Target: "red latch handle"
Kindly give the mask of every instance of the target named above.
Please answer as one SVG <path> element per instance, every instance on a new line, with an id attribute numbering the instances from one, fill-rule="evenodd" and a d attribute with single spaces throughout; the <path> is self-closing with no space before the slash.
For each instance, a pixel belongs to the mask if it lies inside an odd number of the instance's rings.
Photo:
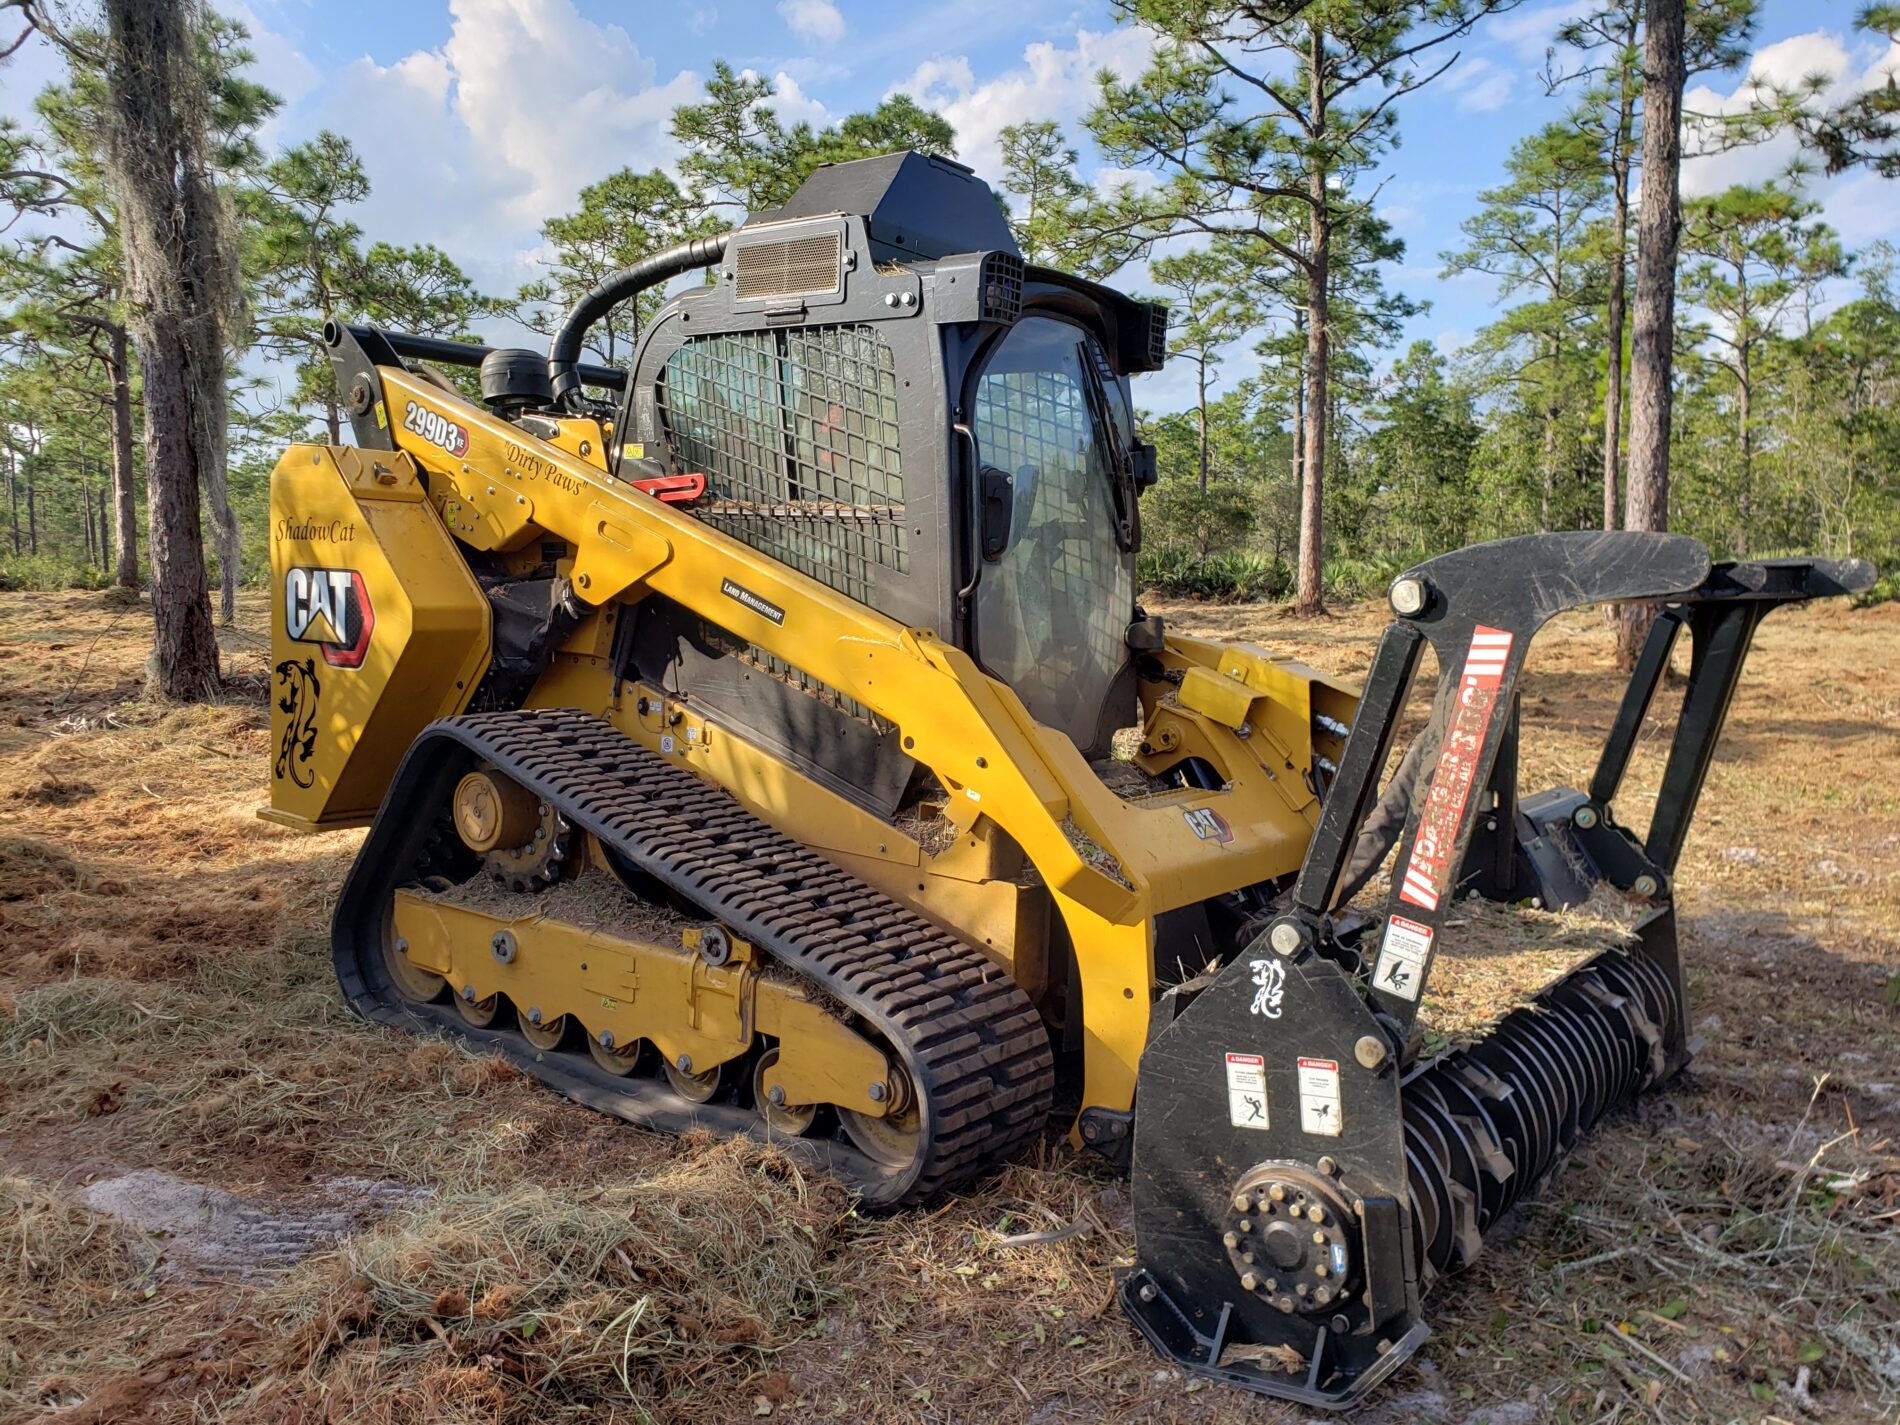
<path id="1" fill-rule="evenodd" d="M 706 476 L 702 473 L 683 473 L 635 480 L 630 482 L 635 487 L 664 502 L 681 503 L 695 500 L 704 493 L 706 488 Z"/>

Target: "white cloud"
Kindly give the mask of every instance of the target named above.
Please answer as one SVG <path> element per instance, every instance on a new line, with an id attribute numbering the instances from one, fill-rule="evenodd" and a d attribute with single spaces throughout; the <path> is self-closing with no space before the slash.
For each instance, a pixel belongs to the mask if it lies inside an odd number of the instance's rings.
<path id="1" fill-rule="evenodd" d="M 788 26 L 796 33 L 812 41 L 825 44 L 835 44 L 843 38 L 846 30 L 845 20 L 833 0 L 779 0 L 777 10 Z"/>
<path id="2" fill-rule="evenodd" d="M 386 66 L 364 57 L 342 68 L 322 95 L 313 118 L 354 138 L 369 172 L 373 192 L 357 218 L 371 237 L 401 242 L 435 241 L 479 278 L 497 287 L 519 281 L 519 252 L 531 247 L 541 222 L 571 206 L 580 188 L 627 162 L 665 163 L 675 151 L 666 131 L 673 108 L 698 96 L 697 77 L 684 71 L 663 83 L 624 28 L 589 21 L 570 0 L 450 0 L 451 34 L 439 49 L 418 50 Z"/>
<path id="3" fill-rule="evenodd" d="M 1096 74 L 1105 67 L 1124 78 L 1135 78 L 1145 67 L 1155 47 L 1153 34 L 1139 27 L 1127 26 L 1104 32 L 1078 29 L 1070 46 L 1044 41 L 1030 44 L 1023 52 L 1023 65 L 978 84 L 966 57 L 937 57 L 924 62 L 890 92 L 906 92 L 919 102 L 940 111 L 956 130 L 958 157 L 994 184 L 1001 175 L 1000 131 L 1014 124 L 1051 118 L 1070 131 L 1096 98 Z"/>
<path id="4" fill-rule="evenodd" d="M 287 106 L 296 104 L 317 89 L 322 81 L 321 71 L 288 39 L 270 28 L 249 5 L 233 3 L 221 7 L 230 17 L 240 21 L 248 32 L 247 46 L 255 57 L 248 70 L 249 76 L 279 96 Z"/>
<path id="5" fill-rule="evenodd" d="M 1568 21 L 1579 18 L 1597 8 L 1597 0 L 1559 0 L 1559 2 L 1520 10 L 1485 19 L 1472 32 L 1477 39 L 1496 43 L 1510 50 L 1518 59 L 1532 63 L 1541 61 L 1547 50 L 1557 45 L 1557 31 Z"/>
<path id="6" fill-rule="evenodd" d="M 1815 75 L 1828 81 L 1817 102 L 1835 105 L 1877 83 L 1882 83 L 1900 55 L 1900 44 L 1875 48 L 1863 54 L 1858 64 L 1841 36 L 1821 29 L 1783 39 L 1760 50 L 1751 58 L 1742 79 L 1726 94 L 1704 83 L 1688 91 L 1683 100 L 1688 115 L 1736 114 L 1747 110 L 1759 97 L 1757 85 L 1794 86 Z M 1783 131 L 1762 143 L 1686 157 L 1681 180 L 1684 197 L 1704 196 L 1737 184 L 1759 184 L 1782 173 L 1803 156 L 1797 136 Z M 1811 192 L 1823 197 L 1838 181 L 1810 183 Z M 1685 148 L 1693 148 L 1696 141 L 1693 131 L 1685 137 Z"/>
<path id="7" fill-rule="evenodd" d="M 1515 92 L 1515 77 L 1511 72 L 1480 56 L 1466 59 L 1455 65 L 1443 81 L 1446 92 L 1456 95 L 1456 108 L 1470 112 L 1491 112 L 1502 108 L 1511 102 Z"/>
<path id="8" fill-rule="evenodd" d="M 766 105 L 788 126 L 806 121 L 816 128 L 822 128 L 832 122 L 832 115 L 823 103 L 807 94 L 794 76 L 782 70 L 772 77 L 775 93 Z M 753 76 L 753 71 L 744 71 L 749 78 Z"/>

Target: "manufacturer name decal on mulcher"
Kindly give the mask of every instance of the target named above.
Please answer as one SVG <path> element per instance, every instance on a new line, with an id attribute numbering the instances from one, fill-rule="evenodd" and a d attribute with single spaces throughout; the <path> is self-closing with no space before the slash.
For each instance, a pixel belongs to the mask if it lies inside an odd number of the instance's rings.
<path id="1" fill-rule="evenodd" d="M 782 627 L 785 619 L 785 610 L 739 585 L 729 578 L 723 578 L 721 591 L 725 596 L 732 599 L 756 614 Z"/>

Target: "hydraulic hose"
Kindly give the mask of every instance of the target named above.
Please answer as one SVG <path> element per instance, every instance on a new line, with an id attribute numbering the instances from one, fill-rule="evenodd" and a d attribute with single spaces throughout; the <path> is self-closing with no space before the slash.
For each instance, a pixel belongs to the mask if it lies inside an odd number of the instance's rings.
<path id="1" fill-rule="evenodd" d="M 601 280 L 575 303 L 551 341 L 547 365 L 552 393 L 555 403 L 572 408 L 582 384 L 577 367 L 585 333 L 615 306 L 686 271 L 710 266 L 722 259 L 732 235 L 728 233 L 693 240 L 653 254 Z"/>

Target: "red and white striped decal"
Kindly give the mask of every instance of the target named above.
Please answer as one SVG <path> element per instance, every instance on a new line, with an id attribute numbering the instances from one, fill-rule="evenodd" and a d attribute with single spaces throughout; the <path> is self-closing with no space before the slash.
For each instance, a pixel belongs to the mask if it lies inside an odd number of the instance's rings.
<path id="1" fill-rule="evenodd" d="M 1475 627 L 1460 679 L 1459 689 L 1406 867 L 1400 880 L 1400 899 L 1429 911 L 1436 910 L 1446 881 L 1455 869 L 1452 860 L 1459 826 L 1470 795 L 1489 726 L 1491 709 L 1505 672 L 1513 642 L 1512 633 L 1480 625 Z"/>

